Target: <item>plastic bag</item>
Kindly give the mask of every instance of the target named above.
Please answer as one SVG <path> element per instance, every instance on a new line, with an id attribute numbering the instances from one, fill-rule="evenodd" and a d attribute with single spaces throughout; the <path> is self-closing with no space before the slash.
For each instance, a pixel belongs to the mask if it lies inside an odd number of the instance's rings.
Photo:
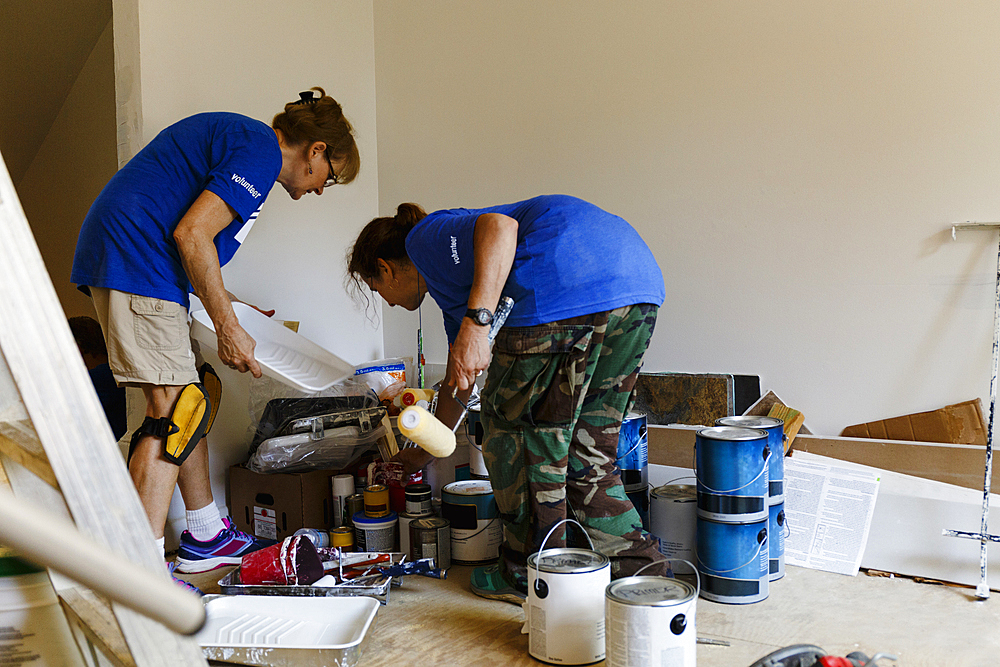
<path id="1" fill-rule="evenodd" d="M 393 400 L 406 389 L 406 383 L 405 360 L 401 358 L 393 358 L 373 361 L 358 365 L 355 369 L 355 378 L 369 386 L 378 397 L 380 403 L 388 408 L 390 416 L 395 416 L 399 411 L 399 407 L 392 404 Z"/>
<path id="2" fill-rule="evenodd" d="M 322 469 L 344 469 L 373 447 L 387 433 L 384 425 L 380 424 L 367 433 L 362 434 L 358 426 L 348 426 L 326 430 L 323 439 L 313 440 L 311 433 L 302 433 L 272 437 L 261 442 L 247 464 L 248 469 L 258 473 L 279 472 L 299 472 Z"/>

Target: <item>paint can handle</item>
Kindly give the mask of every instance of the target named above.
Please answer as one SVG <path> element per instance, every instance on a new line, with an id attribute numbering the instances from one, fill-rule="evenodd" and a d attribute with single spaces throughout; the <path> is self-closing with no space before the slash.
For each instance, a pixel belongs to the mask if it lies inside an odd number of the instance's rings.
<path id="1" fill-rule="evenodd" d="M 665 562 L 680 562 L 686 564 L 694 571 L 696 578 L 696 599 L 700 594 L 700 575 L 696 566 L 692 563 L 684 559 L 676 558 L 665 558 L 663 559 L 654 561 L 640 568 L 631 576 L 637 576 L 641 572 L 650 566 Z M 670 571 L 673 575 L 673 569 L 671 566 Z"/>
<path id="2" fill-rule="evenodd" d="M 760 472 L 752 479 L 742 486 L 733 489 L 725 490 L 718 490 L 708 486 L 700 477 L 697 477 L 697 469 L 696 472 L 696 478 L 699 484 L 710 492 L 717 494 L 727 494 L 739 491 L 753 484 L 759 480 L 761 476 L 768 472 L 768 464 L 772 454 L 768 448 L 763 459 L 764 463 Z"/>
<path id="3" fill-rule="evenodd" d="M 594 551 L 594 545 L 592 540 L 582 525 L 574 519 L 562 519 L 551 528 L 546 535 L 539 550 L 539 557 L 542 553 L 548 540 L 559 526 L 566 523 L 572 523 L 578 526 L 578 527 L 587 539 L 592 551 Z"/>

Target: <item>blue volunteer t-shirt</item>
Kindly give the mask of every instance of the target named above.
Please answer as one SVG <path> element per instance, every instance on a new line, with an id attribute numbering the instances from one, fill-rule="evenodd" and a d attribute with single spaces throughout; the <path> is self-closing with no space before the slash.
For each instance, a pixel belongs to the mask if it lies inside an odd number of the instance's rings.
<path id="1" fill-rule="evenodd" d="M 483 213 L 501 213 L 518 221 L 517 248 L 512 268 L 502 293 L 513 298 L 515 305 L 505 324 L 512 326 L 531 326 L 641 303 L 662 305 L 666 295 L 662 274 L 651 251 L 633 227 L 623 219 L 578 198 L 562 195 L 546 195 L 511 204 L 473 210 L 463 209 L 442 210 L 431 213 L 412 229 L 406 240 L 406 249 L 409 257 L 426 282 L 429 294 L 442 309 L 449 341 L 453 341 L 466 311 L 474 273 L 473 233 L 476 221 Z"/>
<path id="2" fill-rule="evenodd" d="M 206 189 L 214 193 L 236 211 L 236 217 L 214 240 L 221 266 L 227 264 L 245 238 L 281 169 L 281 151 L 274 131 L 264 123 L 238 114 L 218 112 L 193 115 L 166 128 L 113 176 L 91 207 L 81 227 L 70 280 L 86 293 L 88 286 L 104 287 L 130 293 L 169 300 L 188 307 L 190 285 L 173 238 L 173 231 L 194 200 Z"/>

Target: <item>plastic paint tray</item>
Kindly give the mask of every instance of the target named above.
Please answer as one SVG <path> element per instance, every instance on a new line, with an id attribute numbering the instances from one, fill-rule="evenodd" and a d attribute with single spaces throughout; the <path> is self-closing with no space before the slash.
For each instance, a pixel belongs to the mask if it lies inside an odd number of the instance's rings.
<path id="1" fill-rule="evenodd" d="M 241 326 L 256 341 L 255 356 L 264 373 L 282 382 L 307 393 L 319 392 L 354 374 L 354 366 L 325 349 L 243 303 L 233 302 L 232 306 Z M 218 341 L 213 322 L 205 310 L 192 311 L 192 337 L 217 351 Z"/>
<path id="2" fill-rule="evenodd" d="M 195 636 L 207 659 L 247 665 L 286 667 L 332 666 L 353 667 L 360 661 L 367 634 L 374 622 L 379 603 L 372 598 L 354 597 L 279 598 L 267 596 L 211 596 L 204 596 L 207 617 L 206 626 Z"/>

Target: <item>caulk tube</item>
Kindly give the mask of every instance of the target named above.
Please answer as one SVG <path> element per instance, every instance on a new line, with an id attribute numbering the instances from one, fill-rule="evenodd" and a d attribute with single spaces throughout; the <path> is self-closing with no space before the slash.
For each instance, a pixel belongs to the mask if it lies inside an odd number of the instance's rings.
<path id="1" fill-rule="evenodd" d="M 424 408 L 414 405 L 406 408 L 400 413 L 397 424 L 401 433 L 424 449 L 435 457 L 442 458 L 449 456 L 454 452 L 456 445 L 455 433 Z"/>

